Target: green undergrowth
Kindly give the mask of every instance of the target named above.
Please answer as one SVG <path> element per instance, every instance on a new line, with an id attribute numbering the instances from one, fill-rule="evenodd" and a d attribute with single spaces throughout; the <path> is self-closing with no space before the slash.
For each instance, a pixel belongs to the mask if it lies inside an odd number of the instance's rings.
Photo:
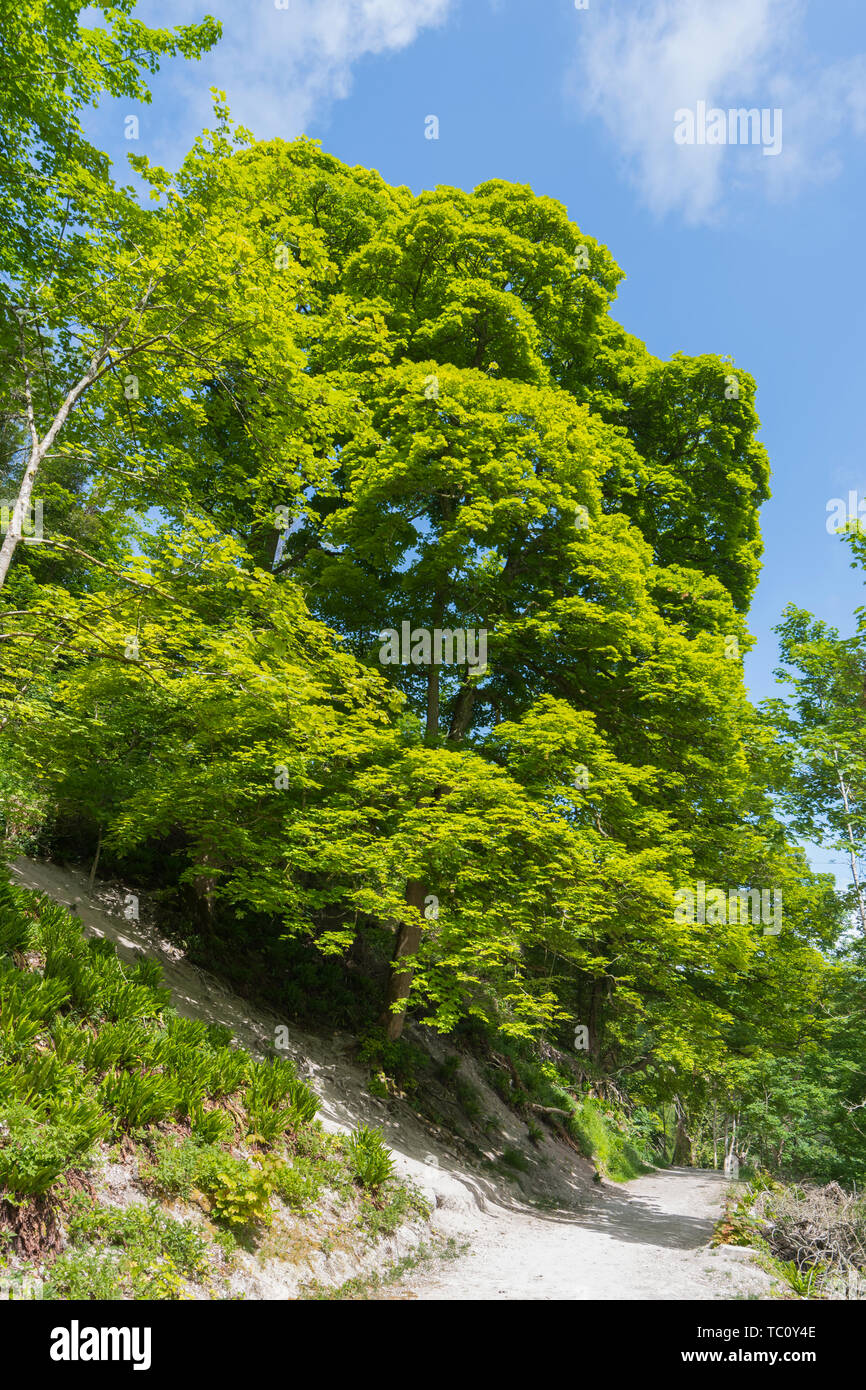
<path id="1" fill-rule="evenodd" d="M 526 1122 L 528 1152 L 507 1147 L 494 1165 L 503 1176 L 512 1178 L 530 1170 L 532 1152 L 547 1132 L 565 1136 L 611 1181 L 626 1182 L 664 1161 L 663 1118 L 635 1103 L 599 1098 L 587 1093 L 587 1084 L 579 1085 L 565 1055 L 547 1047 L 548 1056 L 541 1056 L 538 1042 L 505 1038 L 480 1028 L 458 1030 L 458 1040 L 471 1053 L 493 1091 Z M 358 1060 L 370 1069 L 370 1092 L 383 1098 L 399 1096 L 428 1119 L 454 1130 L 455 1110 L 459 1111 L 458 1127 L 474 1126 L 486 1149 L 499 1127 L 494 1117 L 485 1114 L 481 1096 L 462 1071 L 462 1059 L 458 1052 L 437 1063 L 411 1039 L 387 1040 L 381 1030 L 370 1030 L 358 1047 Z M 484 1150 L 475 1144 L 474 1150 L 480 1157 Z"/>
<path id="2" fill-rule="evenodd" d="M 585 1097 L 575 1105 L 568 1126 L 570 1134 L 577 1140 L 586 1155 L 594 1160 L 599 1171 L 615 1182 L 625 1182 L 647 1172 L 652 1164 L 645 1145 L 643 1135 L 634 1127 L 631 1116 L 621 1108 L 602 1102 L 591 1097 Z"/>
<path id="3" fill-rule="evenodd" d="M 657 1125 L 656 1120 L 639 1106 L 597 1098 L 578 1085 L 563 1053 L 559 1059 L 541 1057 L 531 1043 L 516 1043 L 497 1038 L 486 1068 L 487 1079 L 503 1100 L 523 1112 L 527 1119 L 531 1142 L 538 1142 L 541 1123 L 569 1138 L 603 1175 L 613 1181 L 624 1182 L 643 1174 L 660 1159 L 651 1146 Z"/>
<path id="4" fill-rule="evenodd" d="M 109 941 L 85 938 L 79 920 L 50 900 L 0 881 L 0 1272 L 25 1259 L 44 1279 L 45 1296 L 59 1299 L 184 1298 L 198 1284 L 218 1297 L 213 1280 L 230 1269 L 234 1250 L 256 1248 L 282 1209 L 315 1222 L 325 1193 L 337 1196 L 356 1227 L 375 1240 L 425 1210 L 421 1201 L 394 1178 L 393 1163 L 379 1131 L 362 1127 L 349 1136 L 327 1135 L 317 1119 L 318 1100 L 287 1059 L 257 1060 L 233 1043 L 229 1029 L 181 1017 L 171 1007 L 158 964 L 145 958 L 124 964 Z M 128 1165 L 134 1181 L 130 1204 L 116 1207 L 99 1200 L 98 1188 L 107 1162 Z M 180 1202 L 198 1214 L 179 1220 L 163 1206 Z"/>

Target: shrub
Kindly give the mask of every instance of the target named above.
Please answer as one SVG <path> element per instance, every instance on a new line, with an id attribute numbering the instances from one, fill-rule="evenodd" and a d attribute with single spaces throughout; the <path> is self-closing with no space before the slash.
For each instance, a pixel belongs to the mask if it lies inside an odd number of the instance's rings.
<path id="1" fill-rule="evenodd" d="M 311 1123 L 319 1109 L 319 1101 L 313 1092 L 298 1079 L 293 1065 L 286 1060 L 256 1064 L 244 1095 L 244 1101 L 249 1123 L 250 1133 L 266 1144 L 273 1144 L 286 1130 Z"/>
<path id="2" fill-rule="evenodd" d="M 264 1169 L 251 1167 L 241 1160 L 226 1157 L 217 1171 L 210 1175 L 203 1189 L 210 1198 L 215 1216 L 231 1225 L 269 1225 L 274 1217 L 270 1202 L 272 1188 L 268 1174 Z"/>
<path id="3" fill-rule="evenodd" d="M 346 1143 L 346 1155 L 349 1167 L 355 1180 L 363 1186 L 375 1190 L 394 1176 L 394 1164 L 390 1154 L 384 1143 L 382 1130 L 361 1126 L 353 1131 Z"/>
<path id="4" fill-rule="evenodd" d="M 91 1100 L 72 1101 L 66 1108 L 56 1107 L 48 1120 L 30 1107 L 23 1105 L 8 1108 L 2 1113 L 3 1129 L 0 1133 L 0 1187 L 17 1197 L 36 1196 L 46 1193 L 60 1175 L 69 1168 L 87 1162 L 94 1146 L 107 1130 L 107 1123 Z"/>

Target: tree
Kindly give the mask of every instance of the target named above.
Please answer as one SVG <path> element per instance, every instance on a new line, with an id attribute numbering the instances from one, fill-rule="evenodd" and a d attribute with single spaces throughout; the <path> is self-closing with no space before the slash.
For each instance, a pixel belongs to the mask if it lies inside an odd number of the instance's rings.
<path id="1" fill-rule="evenodd" d="M 839 632 L 791 605 L 777 630 L 784 667 L 777 672 L 777 680 L 793 688 L 793 702 L 777 699 L 764 701 L 763 709 L 784 753 L 776 772 L 782 801 L 796 832 L 847 854 L 851 873 L 853 901 L 862 932 L 866 933 L 866 902 L 861 863 L 866 844 L 866 761 L 863 749 L 864 719 L 866 715 L 866 651 L 861 633 L 852 639 L 840 639 Z"/>
<path id="2" fill-rule="evenodd" d="M 74 265 L 76 257 L 86 249 L 90 191 L 108 184 L 108 158 L 87 140 L 80 118 L 85 107 L 97 104 L 102 95 L 150 102 L 145 73 L 157 72 L 161 58 L 180 55 L 193 60 L 212 47 L 220 36 L 220 25 L 212 18 L 171 30 L 150 28 L 134 17 L 135 0 L 117 0 L 111 4 L 86 5 L 80 0 L 22 0 L 14 5 L 4 5 L 0 14 L 0 190 L 4 211 L 0 243 L 0 271 L 6 285 L 51 278 Z M 78 22 L 83 11 L 104 17 L 105 27 L 84 27 Z"/>
<path id="3" fill-rule="evenodd" d="M 151 29 L 133 17 L 134 0 L 93 7 L 107 21 L 107 28 L 82 29 L 77 20 L 84 6 L 76 0 L 5 6 L 0 21 L 0 193 L 5 211 L 0 240 L 0 356 L 4 360 L 6 388 L 0 406 L 13 456 L 3 460 L 8 475 L 20 453 L 22 465 L 0 550 L 0 587 L 28 521 L 36 478 L 79 401 L 109 374 L 120 384 L 131 361 L 166 340 L 165 315 L 154 331 L 154 294 L 170 292 L 169 258 L 161 260 L 153 237 L 129 190 L 115 191 L 108 177 L 108 159 L 86 140 L 79 116 L 104 93 L 150 101 L 143 73 L 156 71 L 163 56 L 197 57 L 217 40 L 220 28 L 213 19 L 172 31 Z"/>

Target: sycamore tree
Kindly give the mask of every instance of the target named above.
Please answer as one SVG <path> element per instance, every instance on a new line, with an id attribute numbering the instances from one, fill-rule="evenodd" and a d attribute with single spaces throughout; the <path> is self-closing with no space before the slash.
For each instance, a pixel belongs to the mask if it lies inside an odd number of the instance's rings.
<path id="1" fill-rule="evenodd" d="M 707 1101 L 706 1075 L 723 1085 L 726 1049 L 783 1046 L 809 1006 L 797 969 L 815 966 L 816 889 L 755 788 L 750 714 L 739 659 L 760 553 L 756 516 L 767 486 L 751 379 L 716 356 L 659 363 L 609 317 L 621 270 L 557 203 L 501 181 L 414 196 L 365 169 L 349 169 L 308 140 L 252 145 L 221 114 L 216 132 L 199 142 L 176 176 L 137 161 L 152 207 L 82 173 L 77 253 L 43 291 L 38 266 L 10 302 L 3 342 L 11 384 L 5 416 L 29 431 L 39 478 L 107 520 L 95 548 L 80 540 L 81 518 L 10 555 L 0 636 L 6 742 L 38 793 L 66 817 L 79 812 L 119 862 L 171 846 L 183 880 L 197 887 L 205 920 L 229 919 L 241 950 L 250 913 L 279 933 L 309 933 L 323 952 L 345 953 L 363 924 L 375 921 L 393 940 L 384 1022 L 397 1038 L 412 1005 L 443 1029 L 470 1015 L 522 1037 L 543 1028 L 561 1040 L 585 1022 L 596 1069 L 630 1075 L 686 1117 Z M 684 923 L 674 916 L 675 889 L 698 880 L 763 889 L 782 883 L 792 907 L 778 942 L 743 924 Z M 434 632 L 485 634 L 486 661 L 430 659 Z M 421 631 L 416 660 L 383 661 L 383 631 Z M 756 1040 L 743 1028 L 750 1008 L 761 1014 Z"/>
<path id="2" fill-rule="evenodd" d="M 781 802 L 796 833 L 846 855 L 851 877 L 851 904 L 862 932 L 866 933 L 866 894 L 862 866 L 866 843 L 866 759 L 862 739 L 866 724 L 866 647 L 862 632 L 850 639 L 841 638 L 838 631 L 801 609 L 790 606 L 777 630 L 783 664 L 776 678 L 791 690 L 791 698 L 764 701 L 763 709 L 780 745 L 776 776 Z"/>
<path id="3" fill-rule="evenodd" d="M 568 942 L 557 988 L 579 995 L 597 1026 L 597 1052 L 617 1042 L 612 1003 L 657 998 L 653 1028 L 674 995 L 687 1001 L 670 1035 L 687 1028 L 697 1050 L 710 1001 L 690 1003 L 705 972 L 747 970 L 754 953 L 747 935 L 679 932 L 669 909 L 675 886 L 698 878 L 768 889 L 778 880 L 778 829 L 765 813 L 756 825 L 740 655 L 749 640 L 742 618 L 761 554 L 755 517 L 767 485 L 750 380 L 721 358 L 677 359 L 666 367 L 612 327 L 606 313 L 620 274 L 606 250 L 576 228 L 559 205 L 503 183 L 412 196 L 301 141 L 257 146 L 234 154 L 221 191 L 242 226 L 267 230 L 305 275 L 290 327 L 305 368 L 285 381 L 256 372 L 253 349 L 241 344 L 229 372 L 233 401 L 213 382 L 207 393 L 183 501 L 202 510 L 284 585 L 299 584 L 309 606 L 362 662 L 403 695 L 418 747 L 402 771 L 371 766 L 353 794 L 329 851 L 322 848 L 334 801 L 321 803 L 319 829 L 296 872 L 332 906 L 341 897 L 392 926 L 395 936 L 389 1027 L 398 1034 L 414 980 L 420 992 L 449 929 L 449 880 L 458 859 L 483 845 L 460 810 L 469 767 L 493 822 L 491 767 L 522 788 L 530 817 L 553 817 L 570 835 L 568 886 L 549 868 L 547 902 L 559 902 L 539 937 L 525 936 L 521 969 L 536 970 L 547 931 Z M 422 632 L 486 632 L 488 665 L 421 659 L 384 663 L 382 633 L 404 625 Z M 489 922 L 522 914 L 520 892 L 494 893 L 499 851 L 486 846 Z M 517 751 L 540 736 L 550 770 L 545 781 Z M 418 786 L 417 802 L 379 803 L 390 783 Z M 433 821 L 452 856 L 427 853 L 420 827 Z M 629 814 L 618 814 L 612 784 L 629 788 Z M 706 545 L 685 543 L 706 513 Z M 457 916 L 452 939 L 470 932 Z M 175 448 L 172 421 L 159 426 Z M 712 465 L 712 516 L 705 486 Z M 570 731 L 577 717 L 585 746 Z"/>

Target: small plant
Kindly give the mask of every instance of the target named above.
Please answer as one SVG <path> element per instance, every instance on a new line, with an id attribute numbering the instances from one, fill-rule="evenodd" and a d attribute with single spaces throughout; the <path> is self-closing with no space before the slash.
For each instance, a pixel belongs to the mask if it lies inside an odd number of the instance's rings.
<path id="1" fill-rule="evenodd" d="M 390 1154 L 384 1143 L 382 1130 L 361 1126 L 354 1130 L 346 1143 L 346 1158 L 354 1180 L 364 1187 L 374 1190 L 381 1188 L 394 1174 L 394 1164 Z"/>
<path id="2" fill-rule="evenodd" d="M 256 1065 L 243 1097 L 248 1117 L 250 1133 L 260 1142 L 272 1144 L 289 1129 L 309 1124 L 315 1117 L 319 1107 L 318 1097 L 298 1079 L 293 1063 L 287 1061 L 276 1061 Z"/>
<path id="3" fill-rule="evenodd" d="M 800 1270 L 794 1260 L 784 1262 L 772 1260 L 771 1265 L 773 1270 L 787 1285 L 797 1297 L 808 1298 L 814 1297 L 820 1279 L 824 1271 L 822 1267 L 817 1266 L 807 1270 Z"/>
<path id="4" fill-rule="evenodd" d="M 431 1210 L 421 1194 L 408 1187 L 401 1185 L 395 1185 L 388 1195 L 386 1201 L 376 1202 L 367 1197 L 363 1199 L 357 1222 L 371 1238 L 376 1239 L 393 1234 L 401 1225 L 417 1216 L 428 1218 Z"/>
<path id="5" fill-rule="evenodd" d="M 201 1103 L 189 1108 L 189 1116 L 192 1137 L 201 1144 L 214 1145 L 230 1142 L 235 1136 L 235 1126 L 231 1116 L 226 1111 L 219 1109 L 205 1110 Z"/>
<path id="6" fill-rule="evenodd" d="M 48 1191 L 60 1175 L 70 1167 L 86 1163 L 95 1144 L 107 1131 L 108 1124 L 93 1102 L 83 1099 L 64 1106 L 57 1105 L 47 1117 L 24 1105 L 8 1108 L 2 1113 L 3 1127 L 0 1143 L 0 1187 L 18 1197 L 40 1196 Z"/>
<path id="7" fill-rule="evenodd" d="M 505 1149 L 502 1155 L 502 1162 L 510 1168 L 525 1173 L 529 1171 L 530 1165 L 526 1157 L 518 1150 L 510 1147 Z"/>
<path id="8" fill-rule="evenodd" d="M 130 1129 L 165 1120 L 175 1109 L 180 1099 L 176 1085 L 162 1075 L 151 1073 L 111 1073 L 105 1077 L 99 1088 L 99 1099 L 104 1108 L 112 1113 L 118 1126 Z"/>
<path id="9" fill-rule="evenodd" d="M 270 1225 L 274 1216 L 270 1202 L 272 1189 L 270 1177 L 263 1167 L 253 1168 L 239 1160 L 227 1159 L 223 1166 L 209 1178 L 206 1194 L 211 1198 L 214 1215 L 231 1226 Z"/>

